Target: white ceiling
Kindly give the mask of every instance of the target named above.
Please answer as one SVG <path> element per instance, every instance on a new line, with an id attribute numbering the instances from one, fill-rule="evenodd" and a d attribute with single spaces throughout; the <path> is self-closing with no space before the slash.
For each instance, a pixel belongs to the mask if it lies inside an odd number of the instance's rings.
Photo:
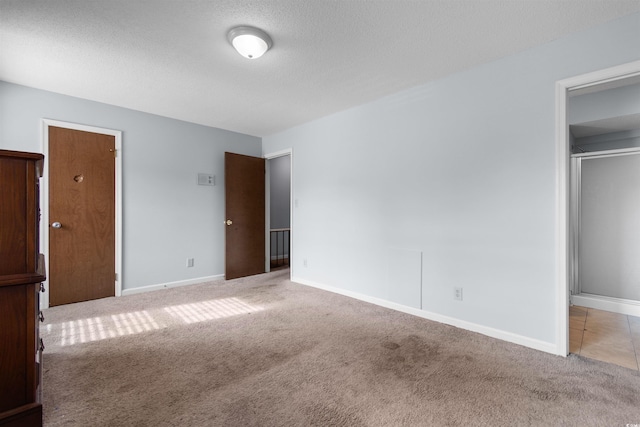
<path id="1" fill-rule="evenodd" d="M 264 136 L 529 48 L 639 10 L 640 0 L 312 0 L 0 0 L 0 80 L 19 84 L 257 136 Z M 226 41 L 227 30 L 238 25 L 254 25 L 270 33 L 275 46 L 261 58 L 252 61 L 238 55 Z"/>

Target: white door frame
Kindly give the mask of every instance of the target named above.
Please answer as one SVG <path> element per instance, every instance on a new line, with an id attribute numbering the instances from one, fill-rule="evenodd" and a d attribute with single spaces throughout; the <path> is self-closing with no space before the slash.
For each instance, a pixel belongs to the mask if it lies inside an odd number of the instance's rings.
<path id="1" fill-rule="evenodd" d="M 271 259 L 270 230 L 270 169 L 268 160 L 289 155 L 290 161 L 290 237 L 293 226 L 294 222 L 293 207 L 294 182 L 293 179 L 293 148 L 289 148 L 275 152 L 262 155 L 266 159 L 267 177 L 265 181 L 265 271 L 270 272 Z M 293 276 L 293 267 L 291 263 L 291 257 L 293 244 L 293 240 L 290 238 L 289 249 L 289 264 L 291 273 Z"/>
<path id="2" fill-rule="evenodd" d="M 49 267 L 49 169 L 49 127 L 56 127 L 114 136 L 116 153 L 115 172 L 115 268 L 116 277 L 115 285 L 115 296 L 121 296 L 122 292 L 122 179 L 122 131 L 115 130 L 48 119 L 41 119 L 41 139 L 42 151 L 45 157 L 44 162 L 44 170 L 41 189 L 41 207 L 42 217 L 40 229 L 41 249 L 45 257 L 46 266 Z M 48 278 L 45 282 L 45 290 L 40 300 L 42 309 L 49 307 L 49 289 Z"/>
<path id="3" fill-rule="evenodd" d="M 556 354 L 563 356 L 567 356 L 569 352 L 569 294 L 571 279 L 572 260 L 571 239 L 570 200 L 571 192 L 568 188 L 571 184 L 570 173 L 570 144 L 567 108 L 569 92 L 640 75 L 640 60 L 566 79 L 556 82 L 556 203 L 557 207 L 556 216 L 556 263 L 557 267 L 556 324 Z"/>

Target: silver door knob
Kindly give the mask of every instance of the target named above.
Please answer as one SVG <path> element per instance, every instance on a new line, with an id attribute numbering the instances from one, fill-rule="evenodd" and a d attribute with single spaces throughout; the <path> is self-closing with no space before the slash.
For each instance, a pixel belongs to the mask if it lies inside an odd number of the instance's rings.
<path id="1" fill-rule="evenodd" d="M 226 219 L 225 224 L 228 226 L 232 225 L 233 222 L 231 220 L 227 220 Z"/>
<path id="2" fill-rule="evenodd" d="M 62 227 L 61 223 L 59 222 L 55 222 L 50 225 L 54 228 L 58 229 Z"/>

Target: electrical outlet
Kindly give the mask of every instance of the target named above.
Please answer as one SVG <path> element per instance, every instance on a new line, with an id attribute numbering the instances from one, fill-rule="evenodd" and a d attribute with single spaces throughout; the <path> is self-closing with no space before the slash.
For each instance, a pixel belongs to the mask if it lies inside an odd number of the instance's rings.
<path id="1" fill-rule="evenodd" d="M 460 301 L 464 300 L 463 299 L 463 288 L 461 287 L 454 287 L 454 299 Z"/>
<path id="2" fill-rule="evenodd" d="M 186 266 L 189 267 L 194 267 L 194 258 L 188 258 L 187 261 Z"/>
<path id="3" fill-rule="evenodd" d="M 305 257 L 303 260 L 303 266 L 306 267 L 308 266 L 307 260 Z"/>

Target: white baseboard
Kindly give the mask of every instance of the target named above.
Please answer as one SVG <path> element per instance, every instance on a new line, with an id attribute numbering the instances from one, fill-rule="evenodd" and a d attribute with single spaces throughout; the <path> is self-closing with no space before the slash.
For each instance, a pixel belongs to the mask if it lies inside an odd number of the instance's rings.
<path id="1" fill-rule="evenodd" d="M 435 313 L 402 305 L 382 299 L 318 283 L 301 278 L 292 276 L 291 281 L 304 285 L 313 287 L 342 295 L 391 309 L 460 328 L 474 332 L 548 353 L 557 355 L 557 347 L 555 343 L 549 343 L 509 332 L 442 315 Z"/>
<path id="2" fill-rule="evenodd" d="M 631 300 L 609 297 L 583 293 L 571 296 L 572 304 L 585 307 L 614 312 L 626 315 L 640 317 L 640 301 Z"/>
<path id="3" fill-rule="evenodd" d="M 190 285 L 197 284 L 205 282 L 221 280 L 224 279 L 224 274 L 217 275 L 197 278 L 160 284 L 139 287 L 121 290 L 123 296 L 153 291 Z"/>

